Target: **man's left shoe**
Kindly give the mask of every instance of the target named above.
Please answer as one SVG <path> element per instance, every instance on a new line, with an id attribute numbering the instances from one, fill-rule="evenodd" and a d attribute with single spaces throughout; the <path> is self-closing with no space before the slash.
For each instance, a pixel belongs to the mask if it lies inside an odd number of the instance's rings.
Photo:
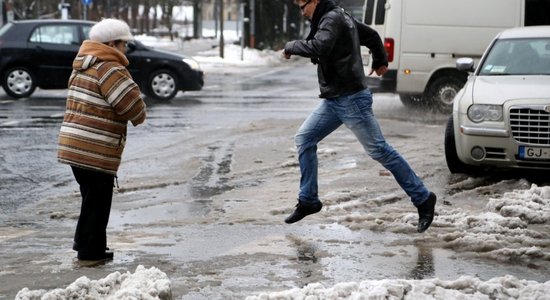
<path id="1" fill-rule="evenodd" d="M 423 203 L 417 207 L 419 218 L 417 229 L 418 232 L 421 233 L 427 230 L 430 226 L 433 220 L 435 212 L 435 206 L 437 198 L 433 192 L 430 192 L 428 199 Z"/>

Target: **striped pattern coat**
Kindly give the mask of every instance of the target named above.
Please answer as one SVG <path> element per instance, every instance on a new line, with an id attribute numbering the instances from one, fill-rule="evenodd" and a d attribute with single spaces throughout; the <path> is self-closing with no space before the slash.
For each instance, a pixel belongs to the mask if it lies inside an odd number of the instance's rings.
<path id="1" fill-rule="evenodd" d="M 69 86 L 64 119 L 60 129 L 58 149 L 58 161 L 74 166 L 112 174 L 116 176 L 120 163 L 126 140 L 127 125 L 129 121 L 135 126 L 144 122 L 146 115 L 145 105 L 138 87 L 125 67 L 129 64 L 127 58 L 119 51 L 102 43 L 86 40 L 82 45 L 73 63 L 73 71 L 69 80 Z"/>

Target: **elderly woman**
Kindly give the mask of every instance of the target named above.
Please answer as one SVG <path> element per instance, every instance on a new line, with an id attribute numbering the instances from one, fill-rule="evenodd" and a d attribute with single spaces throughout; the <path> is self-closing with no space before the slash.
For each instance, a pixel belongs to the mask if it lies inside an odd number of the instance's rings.
<path id="1" fill-rule="evenodd" d="M 114 183 L 125 145 L 128 121 L 136 126 L 144 122 L 146 115 L 145 105 L 138 86 L 132 79 L 126 67 L 129 63 L 125 55 L 126 42 L 133 39 L 129 26 L 125 22 L 114 19 L 104 19 L 92 27 L 89 34 L 90 39 L 83 42 L 73 63 L 73 71 L 69 80 L 68 94 L 65 113 L 59 136 L 58 155 L 59 162 L 70 165 L 75 178 L 80 187 L 82 202 L 80 215 L 77 223 L 73 247 L 78 253 L 78 260 L 104 260 L 113 258 L 113 252 L 108 251 L 106 232 L 111 207 Z"/>

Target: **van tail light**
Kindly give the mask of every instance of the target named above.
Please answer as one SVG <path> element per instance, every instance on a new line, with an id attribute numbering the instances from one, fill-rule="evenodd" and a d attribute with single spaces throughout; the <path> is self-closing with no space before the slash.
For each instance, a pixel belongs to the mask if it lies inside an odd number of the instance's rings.
<path id="1" fill-rule="evenodd" d="M 387 53 L 388 58 L 388 62 L 392 62 L 394 58 L 394 39 L 392 38 L 385 38 L 384 41 L 384 47 Z"/>

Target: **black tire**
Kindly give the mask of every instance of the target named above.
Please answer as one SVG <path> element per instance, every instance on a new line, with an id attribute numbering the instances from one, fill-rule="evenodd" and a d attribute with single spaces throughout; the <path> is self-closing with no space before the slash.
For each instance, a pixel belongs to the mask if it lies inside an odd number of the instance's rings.
<path id="1" fill-rule="evenodd" d="M 147 85 L 147 95 L 155 99 L 165 101 L 169 100 L 175 97 L 178 91 L 178 79 L 172 71 L 165 69 L 161 69 L 152 73 L 148 80 Z"/>
<path id="2" fill-rule="evenodd" d="M 402 103 L 405 107 L 412 108 L 422 108 L 426 107 L 426 103 L 421 95 L 420 95 L 398 94 Z"/>
<path id="3" fill-rule="evenodd" d="M 454 124 L 453 115 L 448 120 L 445 132 L 444 141 L 445 157 L 448 168 L 450 172 L 454 174 L 458 173 L 471 174 L 473 175 L 478 174 L 484 169 L 479 166 L 474 166 L 465 164 L 459 159 L 456 148 L 456 144 L 454 130 Z"/>
<path id="4" fill-rule="evenodd" d="M 8 70 L 4 75 L 2 79 L 2 84 L 3 88 L 7 95 L 16 99 L 20 98 L 24 98 L 28 97 L 32 95 L 36 87 L 36 81 L 32 72 L 28 69 L 24 67 L 15 67 Z"/>
<path id="5" fill-rule="evenodd" d="M 442 113 L 448 114 L 452 112 L 453 105 L 454 99 L 456 95 L 464 85 L 466 81 L 466 78 L 457 77 L 455 76 L 448 75 L 437 78 L 433 81 L 428 88 L 426 94 L 426 99 L 430 104 L 432 106 Z"/>

